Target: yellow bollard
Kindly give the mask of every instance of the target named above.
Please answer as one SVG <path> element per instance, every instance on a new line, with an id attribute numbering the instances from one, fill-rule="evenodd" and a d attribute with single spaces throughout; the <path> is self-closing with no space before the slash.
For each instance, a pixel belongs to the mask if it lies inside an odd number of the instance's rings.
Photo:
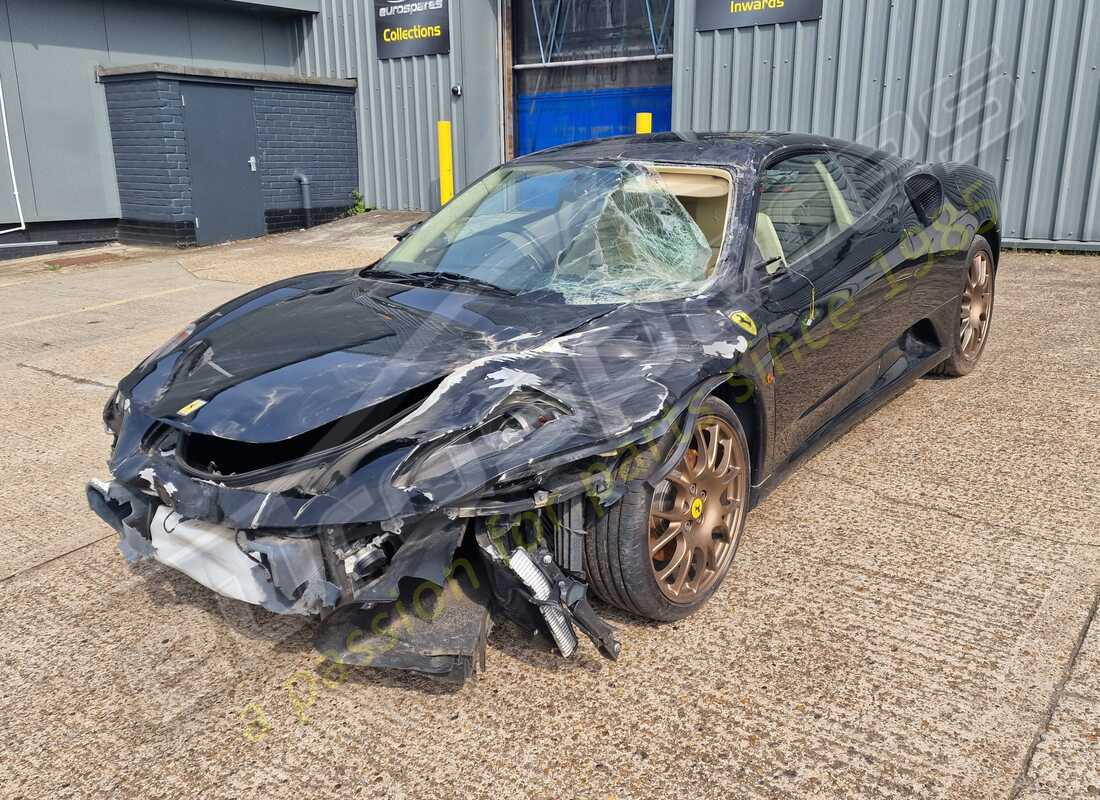
<path id="1" fill-rule="evenodd" d="M 648 112 L 636 113 L 636 134 L 648 134 L 652 133 L 652 114 Z"/>
<path id="2" fill-rule="evenodd" d="M 437 135 L 439 158 L 440 192 L 441 205 L 445 205 L 454 197 L 454 176 L 452 130 L 451 121 L 441 120 L 437 122 Z"/>

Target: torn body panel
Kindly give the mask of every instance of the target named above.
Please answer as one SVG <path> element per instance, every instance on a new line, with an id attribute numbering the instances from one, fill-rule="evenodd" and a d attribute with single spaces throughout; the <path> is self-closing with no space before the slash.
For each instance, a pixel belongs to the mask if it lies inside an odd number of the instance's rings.
<path id="1" fill-rule="evenodd" d="M 254 535 L 199 519 L 189 519 L 154 499 L 135 494 L 118 482 L 92 481 L 87 488 L 89 504 L 98 515 L 120 533 L 120 551 L 132 563 L 147 559 L 153 559 L 179 571 L 220 595 L 263 607 L 276 613 L 310 615 L 334 606 L 341 596 L 340 588 L 326 579 L 326 570 L 318 539 L 280 535 Z"/>
<path id="2" fill-rule="evenodd" d="M 783 140 L 764 134 L 728 139 L 665 135 L 634 141 L 613 140 L 535 154 L 487 175 L 429 219 L 372 268 L 301 276 L 257 290 L 197 320 L 125 378 L 103 414 L 114 440 L 110 482 L 89 485 L 88 502 L 118 533 L 125 557 L 158 559 L 220 593 L 279 612 L 322 616 L 316 642 L 334 661 L 409 669 L 448 679 L 467 678 L 481 661 L 491 619 L 506 618 L 571 654 L 581 631 L 610 659 L 619 645 L 586 600 L 595 521 L 638 486 L 653 494 L 679 463 L 694 464 L 703 450 L 692 434 L 705 399 L 719 397 L 745 422 L 753 501 L 798 454 L 789 430 L 775 430 L 775 399 L 799 398 L 800 442 L 821 434 L 817 416 L 834 426 L 870 405 L 871 394 L 852 388 L 851 371 L 876 387 L 916 378 L 946 346 L 930 340 L 920 353 L 904 351 L 910 308 L 904 299 L 890 307 L 891 318 L 854 333 L 831 314 L 861 292 L 883 308 L 884 282 L 870 261 L 851 267 L 858 281 L 767 255 L 800 226 L 793 194 L 769 205 L 774 239 L 753 239 L 763 171 L 776 157 L 830 146 L 818 137 Z M 862 257 L 870 236 L 845 213 L 851 246 L 836 246 L 837 259 Z M 841 201 L 835 180 L 831 205 L 810 208 L 807 225 Z M 860 370 L 830 373 L 860 350 Z M 879 366 L 900 351 L 901 372 Z M 899 244 L 881 259 L 908 258 Z M 898 185 L 889 202 L 908 202 Z"/>
<path id="3" fill-rule="evenodd" d="M 386 599 L 345 603 L 322 622 L 314 636 L 314 647 L 331 661 L 350 665 L 415 671 L 440 680 L 460 683 L 484 666 L 486 641 L 492 625 L 488 579 L 476 553 L 473 558 L 463 555 L 448 563 L 438 579 L 441 583 L 406 580 L 394 584 L 394 594 Z"/>
<path id="4" fill-rule="evenodd" d="M 123 419 L 110 465 L 114 478 L 138 491 L 151 490 L 186 517 L 214 521 L 237 529 L 286 528 L 378 522 L 470 505 L 464 501 L 485 492 L 489 482 L 527 479 L 553 486 L 556 472 L 580 463 L 580 476 L 603 454 L 662 434 L 690 404 L 693 390 L 723 380 L 730 363 L 723 349 L 712 354 L 695 342 L 742 338 L 728 319 L 710 308 L 686 309 L 649 320 L 640 308 L 630 315 L 609 311 L 592 326 L 527 349 L 501 352 L 471 361 L 445 378 L 415 407 L 385 429 L 310 453 L 307 457 L 257 472 L 229 475 L 198 469 L 183 457 L 189 432 L 171 420 L 149 417 L 137 403 Z M 532 425 L 519 414 L 528 405 L 539 410 Z M 215 403 L 210 403 L 193 414 L 199 420 Z M 580 478 L 573 491 L 584 491 Z"/>
<path id="5" fill-rule="evenodd" d="M 123 381 L 103 417 L 117 439 L 109 462 L 113 482 L 89 486 L 89 503 L 118 531 L 127 558 L 154 558 L 220 593 L 280 613 L 316 614 L 328 619 L 317 640 L 347 663 L 413 668 L 435 675 L 468 675 L 488 630 L 482 614 L 505 616 L 572 655 L 579 629 L 609 658 L 620 648 L 586 600 L 583 553 L 584 503 L 612 505 L 624 491 L 621 463 L 692 417 L 691 405 L 724 379 L 732 350 L 699 343 L 740 339 L 722 307 L 698 291 L 716 251 L 682 204 L 647 166 L 629 164 L 597 167 L 594 180 L 577 164 L 551 175 L 574 183 L 578 226 L 554 261 L 556 278 L 528 295 L 453 288 L 384 269 L 305 276 L 247 296 L 202 319 Z M 345 639 L 367 618 L 396 614 L 449 584 L 460 601 L 442 611 L 445 622 L 386 625 L 355 647 Z M 489 546 L 467 547 L 475 566 L 461 585 L 451 579 L 458 551 L 490 522 L 518 531 L 531 513 L 547 522 L 502 555 Z M 397 252 L 433 233 L 430 223 Z M 562 508 L 570 522 L 553 517 Z"/>

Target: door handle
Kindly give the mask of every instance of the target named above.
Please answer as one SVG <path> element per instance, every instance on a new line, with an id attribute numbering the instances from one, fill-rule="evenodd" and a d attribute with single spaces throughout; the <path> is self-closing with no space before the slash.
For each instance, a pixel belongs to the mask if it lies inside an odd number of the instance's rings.
<path id="1" fill-rule="evenodd" d="M 251 172 L 257 172 L 257 160 L 256 156 L 252 156 L 248 159 L 248 163 L 250 167 Z"/>

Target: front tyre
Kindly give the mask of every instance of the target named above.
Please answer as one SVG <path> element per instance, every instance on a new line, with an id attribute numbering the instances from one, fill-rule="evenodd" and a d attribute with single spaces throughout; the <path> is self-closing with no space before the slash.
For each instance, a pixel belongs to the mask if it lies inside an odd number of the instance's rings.
<path id="1" fill-rule="evenodd" d="M 976 235 L 968 253 L 968 269 L 957 316 L 958 322 L 951 355 L 934 370 L 934 374 L 952 377 L 964 376 L 973 371 L 984 350 L 989 332 L 993 309 L 995 273 L 992 251 L 986 239 Z"/>
<path id="2" fill-rule="evenodd" d="M 700 608 L 721 584 L 732 563 L 745 522 L 751 482 L 751 469 L 746 435 L 737 414 L 723 401 L 712 397 L 705 400 L 692 430 L 690 445 L 679 462 L 653 490 L 641 479 L 630 481 L 622 499 L 604 512 L 586 539 L 585 560 L 590 585 L 600 598 L 620 608 L 661 622 L 684 618 Z M 657 467 L 668 453 L 648 453 L 638 456 L 631 473 L 644 476 Z"/>

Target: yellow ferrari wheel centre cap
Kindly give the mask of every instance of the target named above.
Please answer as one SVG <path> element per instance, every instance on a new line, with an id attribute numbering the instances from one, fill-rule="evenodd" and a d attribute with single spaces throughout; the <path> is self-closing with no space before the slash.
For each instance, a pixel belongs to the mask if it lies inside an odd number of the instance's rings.
<path id="1" fill-rule="evenodd" d="M 702 516 L 704 505 L 702 498 L 696 497 L 692 502 L 690 510 L 693 518 L 698 519 Z"/>

